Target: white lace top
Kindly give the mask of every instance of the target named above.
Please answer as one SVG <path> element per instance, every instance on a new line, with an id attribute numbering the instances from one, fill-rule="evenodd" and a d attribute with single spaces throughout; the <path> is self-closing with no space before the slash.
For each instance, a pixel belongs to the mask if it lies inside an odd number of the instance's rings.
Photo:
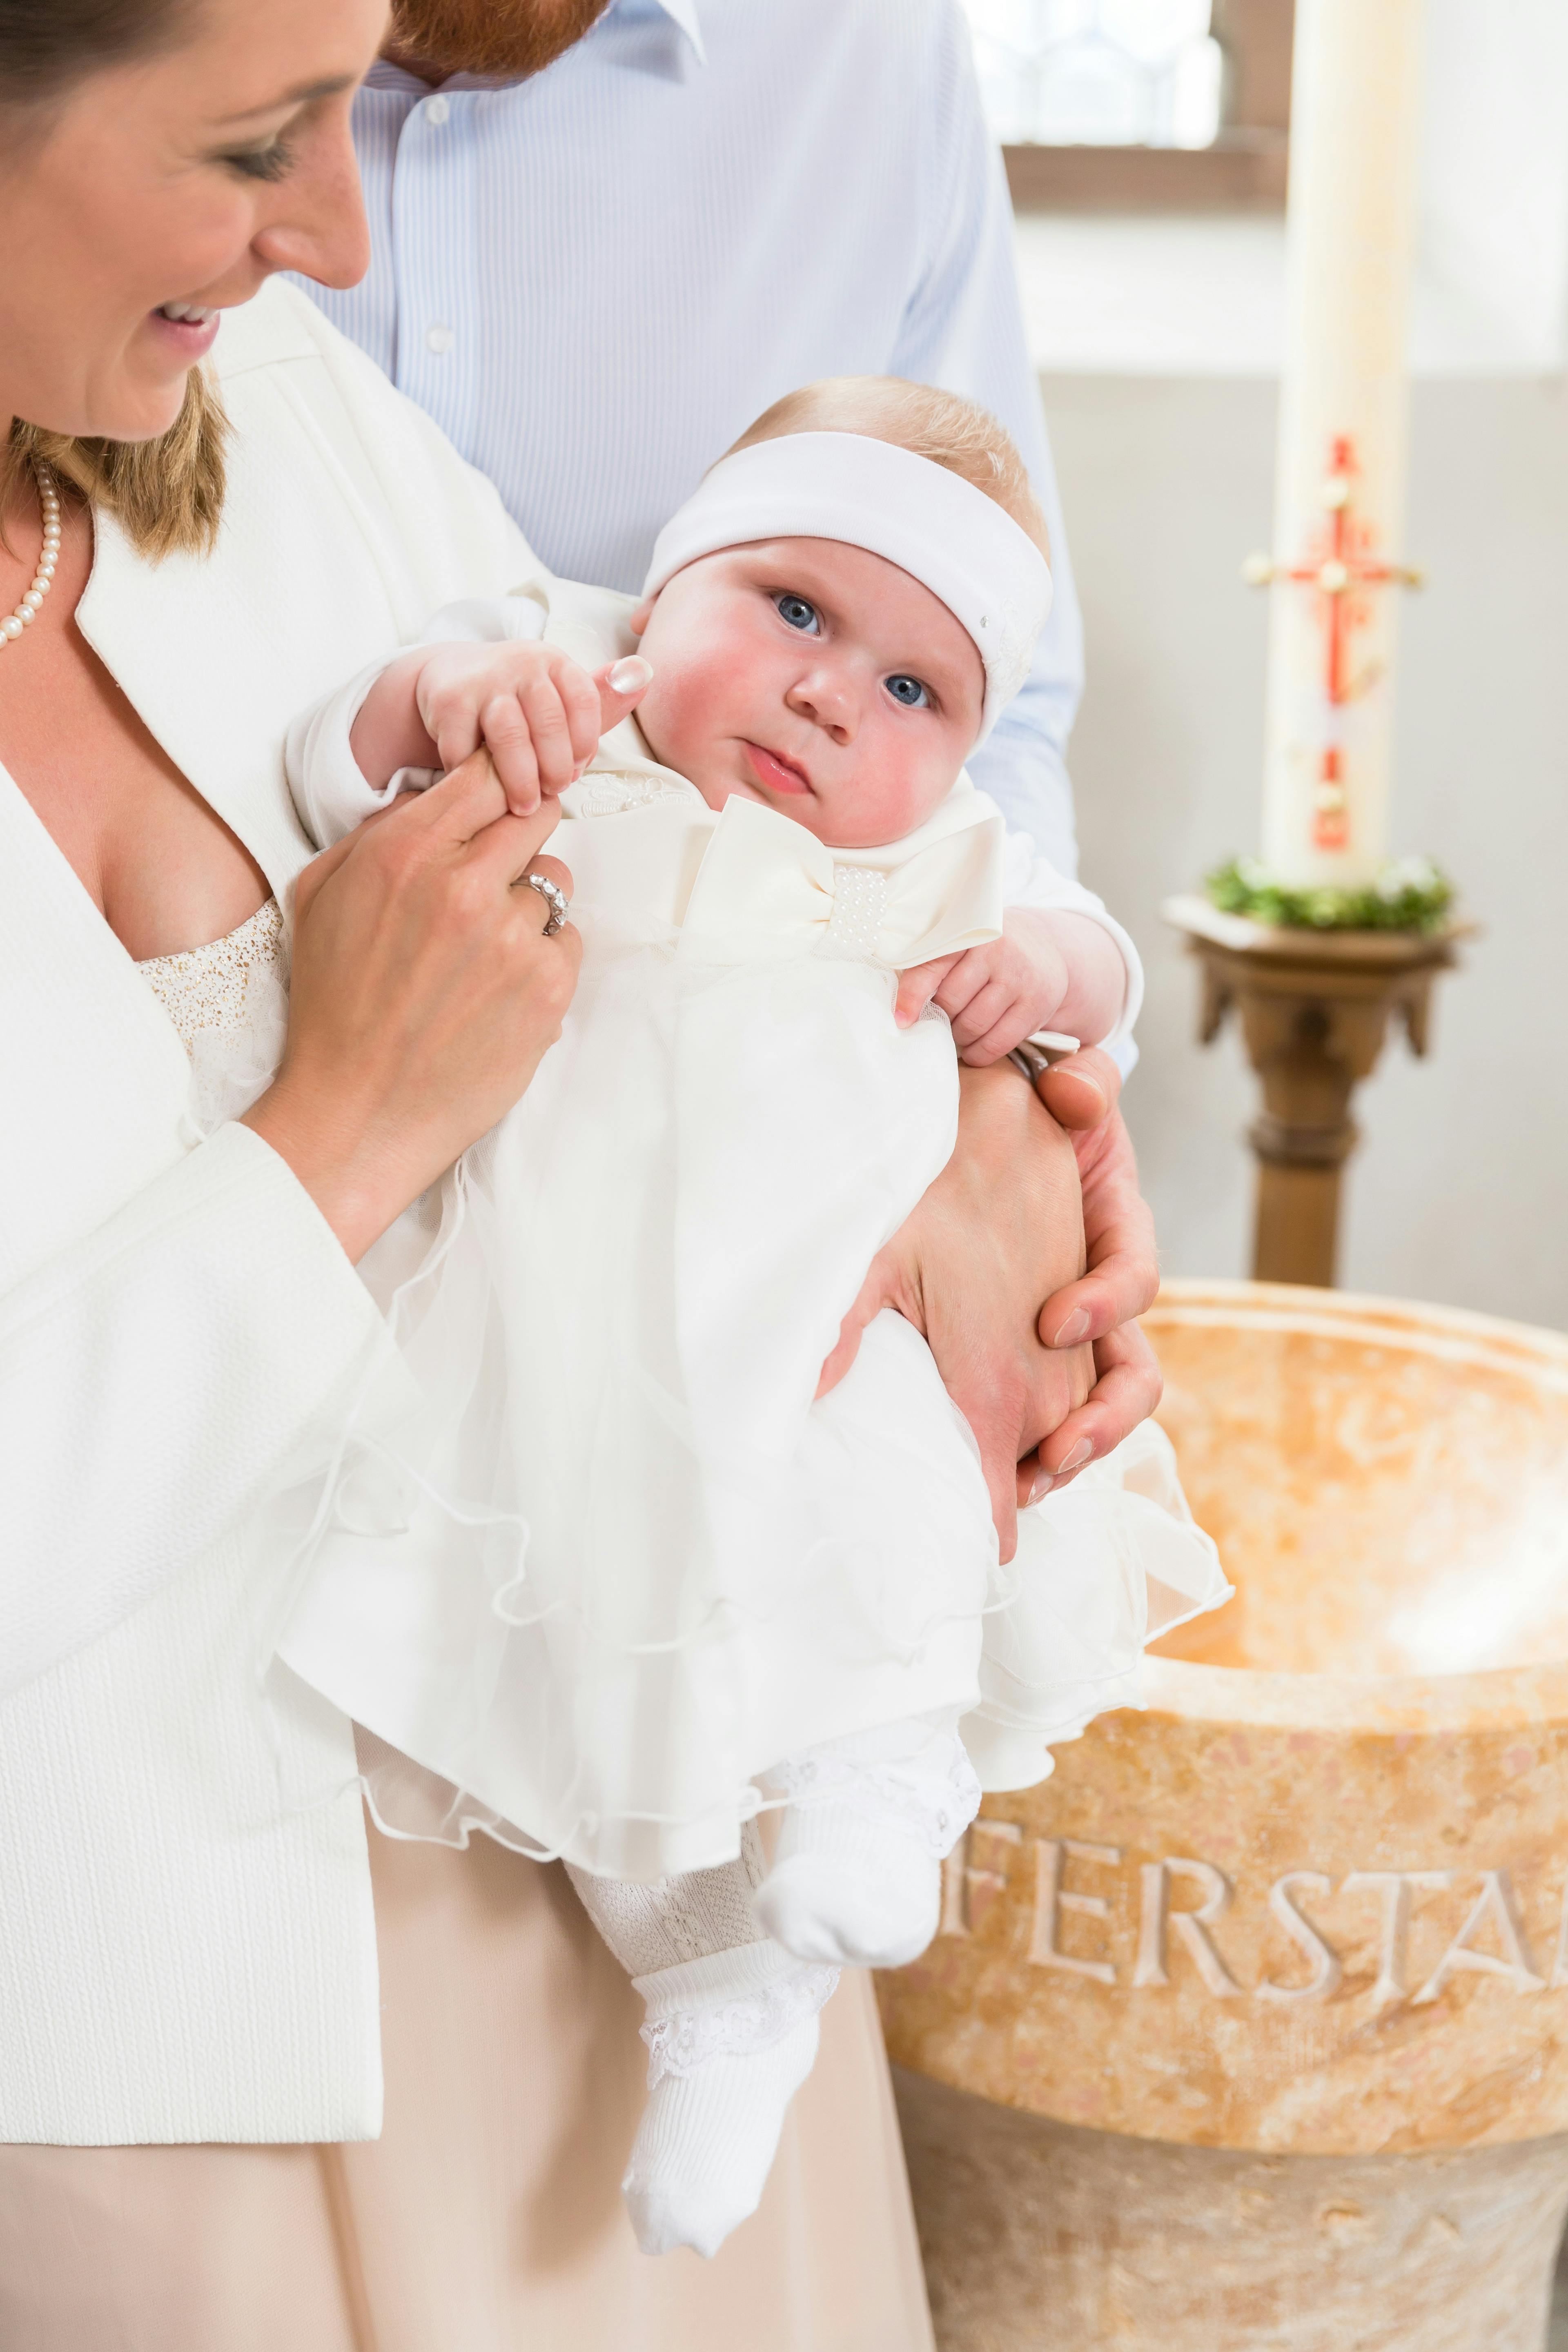
<path id="1" fill-rule="evenodd" d="M 252 973 L 258 971 L 281 981 L 283 970 L 283 927 L 281 911 L 275 898 L 268 898 L 250 919 L 226 936 L 193 950 L 140 961 L 137 969 L 158 997 L 189 1054 L 198 1031 L 231 1031 L 245 1025 Z"/>

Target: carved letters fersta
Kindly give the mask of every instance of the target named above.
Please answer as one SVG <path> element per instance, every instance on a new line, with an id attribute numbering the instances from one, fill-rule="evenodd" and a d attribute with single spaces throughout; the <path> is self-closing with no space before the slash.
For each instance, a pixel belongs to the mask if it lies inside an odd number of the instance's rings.
<path id="1" fill-rule="evenodd" d="M 1127 1880 L 1121 1849 L 1064 1837 L 1027 1840 L 1018 1823 L 981 1817 L 945 1863 L 940 1935 L 971 1936 L 1027 1857 L 1033 1867 L 1033 1902 L 1026 1958 L 1033 1965 L 1102 1984 L 1136 1990 L 1169 1987 L 1178 1949 L 1215 2000 L 1250 1997 L 1279 2005 L 1328 2000 L 1343 1982 L 1343 1961 L 1302 1903 L 1326 1904 L 1337 1892 L 1330 1875 L 1310 1868 L 1287 1871 L 1273 1881 L 1266 1898 L 1273 1922 L 1300 1954 L 1307 1973 L 1297 1981 L 1280 1982 L 1266 1976 L 1249 1989 L 1237 1982 L 1214 1930 L 1234 1900 L 1235 1888 L 1225 1872 L 1207 1860 L 1171 1855 L 1140 1864 L 1136 1873 L 1137 1944 L 1131 1973 L 1118 1967 L 1108 1943 L 1116 1892 Z M 1550 1979 L 1538 1967 L 1529 1944 L 1509 1869 L 1352 1872 L 1339 1882 L 1338 1895 L 1364 1896 L 1380 1906 L 1374 2002 L 1431 2003 L 1460 1974 L 1500 1978 L 1519 1994 L 1568 1986 L 1568 1883 L 1564 1885 L 1556 1952 Z M 1413 1895 L 1463 1886 L 1477 1890 L 1466 1916 L 1431 1972 L 1413 1990 L 1407 1978 Z M 1078 1920 L 1094 1924 L 1074 1930 L 1071 1948 L 1064 1948 L 1064 1929 Z"/>

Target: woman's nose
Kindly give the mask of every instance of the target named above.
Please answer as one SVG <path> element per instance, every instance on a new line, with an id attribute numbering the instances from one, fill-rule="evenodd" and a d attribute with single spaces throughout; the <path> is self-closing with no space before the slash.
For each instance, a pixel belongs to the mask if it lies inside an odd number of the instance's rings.
<path id="1" fill-rule="evenodd" d="M 271 268 L 296 270 L 324 285 L 341 289 L 355 285 L 369 268 L 370 238 L 350 129 L 350 111 L 346 100 L 280 190 L 278 217 L 258 231 L 252 247 Z"/>

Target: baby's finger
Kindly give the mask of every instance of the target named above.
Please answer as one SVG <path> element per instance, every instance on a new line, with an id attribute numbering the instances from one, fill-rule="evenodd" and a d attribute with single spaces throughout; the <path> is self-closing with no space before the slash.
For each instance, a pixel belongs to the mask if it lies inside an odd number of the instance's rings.
<path id="1" fill-rule="evenodd" d="M 490 753 L 512 814 L 531 815 L 541 803 L 541 783 L 531 728 L 521 709 L 514 692 L 495 695 L 481 709 L 479 723 L 483 740 Z"/>
<path id="2" fill-rule="evenodd" d="M 977 1042 L 1005 1017 L 1016 1003 L 1016 992 L 1008 983 L 995 979 L 984 982 L 952 1017 L 953 1038 L 961 1050 Z"/>
<path id="3" fill-rule="evenodd" d="M 1007 1013 L 981 1037 L 962 1049 L 961 1058 L 967 1066 L 979 1068 L 990 1066 L 1014 1050 L 1029 1033 L 1028 1022 L 1015 1001 Z"/>
<path id="4" fill-rule="evenodd" d="M 600 696 L 596 680 L 574 661 L 563 660 L 555 677 L 567 720 L 574 777 L 583 772 L 596 750 L 601 731 Z"/>
<path id="5" fill-rule="evenodd" d="M 992 977 L 991 964 L 982 950 L 971 950 L 954 960 L 951 970 L 935 992 L 934 1002 L 952 1018 L 960 1013 Z"/>
<path id="6" fill-rule="evenodd" d="M 455 697 L 442 699 L 424 720 L 437 745 L 439 766 L 444 773 L 450 772 L 479 749 L 482 740 L 478 712 Z"/>
<path id="7" fill-rule="evenodd" d="M 626 717 L 642 698 L 654 676 L 652 665 L 641 656 L 627 656 L 595 673 L 594 681 L 599 696 L 599 733 L 606 732 Z"/>
<path id="8" fill-rule="evenodd" d="M 911 1025 L 920 1016 L 954 965 L 963 960 L 961 956 L 948 956 L 910 968 L 900 975 L 895 1004 L 895 1021 L 900 1028 Z"/>
<path id="9" fill-rule="evenodd" d="M 555 678 L 542 674 L 530 680 L 520 691 L 519 698 L 531 736 L 542 792 L 556 796 L 573 782 L 576 764 L 566 710 Z"/>

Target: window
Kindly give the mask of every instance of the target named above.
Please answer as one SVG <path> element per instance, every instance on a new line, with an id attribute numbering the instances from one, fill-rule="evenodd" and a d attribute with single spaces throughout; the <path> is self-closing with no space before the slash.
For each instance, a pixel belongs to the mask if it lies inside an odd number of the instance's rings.
<path id="1" fill-rule="evenodd" d="M 1211 146 L 1220 126 L 1222 54 L 1211 30 L 1211 0 L 969 0 L 978 68 L 988 116 L 1005 144 L 1079 144 L 1200 148 Z"/>
<path id="2" fill-rule="evenodd" d="M 988 117 L 1004 146 L 1016 204 L 1021 209 L 1276 208 L 1283 203 L 1288 133 L 1292 0 L 963 0 L 973 31 L 978 72 Z"/>

